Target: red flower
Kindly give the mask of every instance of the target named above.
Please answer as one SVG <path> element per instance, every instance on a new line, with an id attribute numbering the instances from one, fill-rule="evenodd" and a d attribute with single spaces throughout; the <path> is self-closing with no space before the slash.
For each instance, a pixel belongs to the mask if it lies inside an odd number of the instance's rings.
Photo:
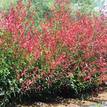
<path id="1" fill-rule="evenodd" d="M 91 79 L 91 76 L 86 76 L 84 79 L 84 81 L 87 81 Z"/>
<path id="2" fill-rule="evenodd" d="M 20 77 L 21 77 L 25 76 L 28 69 L 25 69 L 21 72 Z"/>

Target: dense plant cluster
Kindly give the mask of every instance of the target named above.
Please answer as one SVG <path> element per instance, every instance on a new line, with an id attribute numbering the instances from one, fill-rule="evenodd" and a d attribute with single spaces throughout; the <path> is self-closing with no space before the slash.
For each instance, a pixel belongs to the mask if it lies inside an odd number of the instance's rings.
<path id="1" fill-rule="evenodd" d="M 73 11 L 68 11 L 68 8 L 65 7 L 65 4 L 70 3 L 66 0 L 62 2 L 60 0 L 56 0 L 54 5 L 51 7 L 50 14 L 45 11 L 44 16 L 45 20 L 41 20 L 40 25 L 40 30 L 35 25 L 36 16 L 36 12 L 32 8 L 30 2 L 27 3 L 29 4 L 25 4 L 20 0 L 19 1 L 16 6 L 10 8 L 9 12 L 5 13 L 3 19 L 4 21 L 2 22 L 4 30 L 2 29 L 0 32 L 0 85 L 0 89 L 1 93 L 5 93 L 4 102 L 10 102 L 12 96 L 16 96 L 14 94 L 25 93 L 32 90 L 36 93 L 51 93 L 51 94 L 67 92 L 69 90 L 71 94 L 77 95 L 85 91 L 98 86 L 103 82 L 107 80 L 106 76 L 107 68 L 107 31 L 106 18 L 101 16 L 97 17 L 95 16 L 91 17 L 84 15 L 79 12 L 77 13 L 78 17 L 75 19 L 70 13 Z"/>

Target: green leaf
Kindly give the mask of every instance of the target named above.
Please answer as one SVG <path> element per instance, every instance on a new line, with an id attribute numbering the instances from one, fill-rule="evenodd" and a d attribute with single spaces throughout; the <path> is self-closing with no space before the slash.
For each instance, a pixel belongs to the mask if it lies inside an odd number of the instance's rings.
<path id="1" fill-rule="evenodd" d="M 90 57 L 90 58 L 86 60 L 89 62 L 93 62 L 97 60 L 97 58 L 95 57 Z"/>

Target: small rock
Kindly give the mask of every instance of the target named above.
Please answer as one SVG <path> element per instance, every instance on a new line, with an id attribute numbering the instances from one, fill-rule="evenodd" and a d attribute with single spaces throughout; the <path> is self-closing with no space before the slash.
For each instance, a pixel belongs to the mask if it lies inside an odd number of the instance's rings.
<path id="1" fill-rule="evenodd" d="M 35 103 L 33 107 L 48 107 L 48 105 L 44 103 L 40 102 L 36 102 L 38 103 Z"/>
<path id="2" fill-rule="evenodd" d="M 70 104 L 65 107 L 81 107 L 79 106 L 74 104 Z"/>

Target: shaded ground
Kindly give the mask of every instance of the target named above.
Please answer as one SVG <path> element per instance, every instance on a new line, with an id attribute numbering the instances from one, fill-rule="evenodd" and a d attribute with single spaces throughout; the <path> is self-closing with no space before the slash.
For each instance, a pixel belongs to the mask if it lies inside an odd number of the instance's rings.
<path id="1" fill-rule="evenodd" d="M 30 105 L 19 105 L 16 107 L 107 107 L 107 90 L 106 90 L 103 92 L 99 93 L 99 95 L 95 97 L 90 98 L 86 100 L 71 99 L 70 98 L 66 99 L 59 99 L 59 101 L 45 103 L 41 102 L 36 102 Z"/>

